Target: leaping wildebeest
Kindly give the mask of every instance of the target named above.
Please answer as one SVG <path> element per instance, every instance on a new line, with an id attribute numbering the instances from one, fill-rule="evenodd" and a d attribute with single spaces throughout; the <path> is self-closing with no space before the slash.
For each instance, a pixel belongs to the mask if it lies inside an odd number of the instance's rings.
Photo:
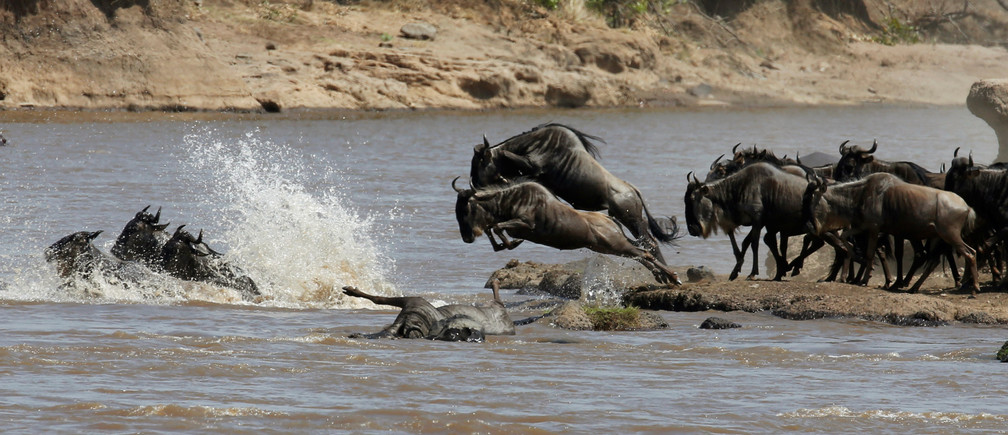
<path id="1" fill-rule="evenodd" d="M 976 217 L 974 212 L 961 197 L 954 193 L 929 187 L 907 183 L 891 173 L 876 173 L 855 181 L 830 185 L 820 178 L 810 180 L 807 187 L 807 195 L 804 206 L 814 232 L 827 238 L 831 231 L 849 227 L 854 233 L 864 233 L 867 237 L 865 252 L 865 270 L 861 284 L 867 284 L 871 274 L 872 262 L 880 233 L 887 233 L 899 238 L 920 240 L 938 238 L 953 247 L 958 254 L 964 257 L 972 280 L 973 296 L 979 291 L 975 250 L 963 241 L 964 232 L 972 230 Z M 909 291 L 915 293 L 937 264 L 936 257 L 932 256 L 921 276 Z"/>
<path id="2" fill-rule="evenodd" d="M 91 242 L 103 232 L 99 230 L 94 232 L 81 231 L 66 236 L 49 246 L 44 252 L 46 261 L 55 265 L 58 273 L 63 280 L 61 286 L 73 288 L 81 284 L 85 285 L 84 291 L 89 291 L 87 287 L 97 281 L 120 285 L 127 288 L 131 287 L 142 288 L 156 279 L 154 272 L 139 263 L 120 260 L 101 251 Z"/>
<path id="3" fill-rule="evenodd" d="M 542 125 L 492 146 L 484 135 L 483 143 L 475 146 L 470 175 L 472 185 L 478 189 L 498 184 L 507 184 L 520 178 L 536 181 L 579 210 L 592 211 L 607 210 L 609 214 L 630 231 L 634 238 L 645 241 L 647 249 L 657 261 L 666 264 L 657 243 L 672 243 L 677 236 L 651 215 L 638 189 L 631 184 L 613 175 L 598 162 L 598 148 L 591 140 L 601 140 L 564 125 L 552 123 Z"/>
<path id="4" fill-rule="evenodd" d="M 528 181 L 493 187 L 462 189 L 455 186 L 456 177 L 451 186 L 457 191 L 456 216 L 463 242 L 470 243 L 485 232 L 495 250 L 512 249 L 525 240 L 563 250 L 586 248 L 604 254 L 617 255 L 634 259 L 649 269 L 659 283 L 681 284 L 676 273 L 659 261 L 649 252 L 637 246 L 623 232 L 620 226 L 613 218 L 598 212 L 577 210 L 562 201 L 543 185 L 533 181 Z M 678 228 L 673 226 L 670 237 L 678 237 Z M 506 234 L 520 240 L 507 240 Z M 503 240 L 499 243 L 495 240 L 494 234 Z"/>
<path id="5" fill-rule="evenodd" d="M 351 286 L 343 286 L 344 294 L 369 300 L 377 304 L 394 306 L 402 309 L 395 320 L 380 332 L 372 334 L 355 334 L 350 337 L 375 338 L 423 338 L 448 341 L 483 341 L 485 335 L 515 335 L 514 324 L 499 297 L 499 283 L 495 280 L 492 287 L 494 299 L 490 306 L 454 305 L 435 307 L 422 297 L 411 296 L 407 297 L 386 297 L 368 294 Z"/>

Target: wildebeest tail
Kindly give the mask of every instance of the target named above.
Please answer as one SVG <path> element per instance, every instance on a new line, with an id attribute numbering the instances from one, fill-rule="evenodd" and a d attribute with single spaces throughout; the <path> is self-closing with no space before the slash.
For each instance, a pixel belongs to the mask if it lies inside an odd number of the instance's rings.
<path id="1" fill-rule="evenodd" d="M 650 233 L 660 242 L 666 244 L 674 243 L 678 239 L 683 236 L 674 217 L 662 219 L 668 225 L 663 225 L 655 218 L 651 214 L 639 191 L 635 188 L 636 193 L 641 202 L 647 220 Z"/>

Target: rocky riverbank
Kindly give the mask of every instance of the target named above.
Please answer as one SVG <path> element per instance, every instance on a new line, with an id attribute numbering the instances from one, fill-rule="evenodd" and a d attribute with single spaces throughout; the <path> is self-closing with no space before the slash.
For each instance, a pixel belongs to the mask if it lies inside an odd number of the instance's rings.
<path id="1" fill-rule="evenodd" d="M 302 109 L 380 109 L 653 106 L 904 103 L 962 105 L 972 82 L 1002 76 L 1008 68 L 1008 13 L 994 0 L 958 2 L 860 0 L 849 2 L 806 0 L 651 2 L 661 8 L 639 13 L 591 10 L 583 1 L 441 1 L 185 0 L 94 2 L 79 0 L 11 0 L 0 7 L 0 109 L 185 110 L 283 111 Z"/>

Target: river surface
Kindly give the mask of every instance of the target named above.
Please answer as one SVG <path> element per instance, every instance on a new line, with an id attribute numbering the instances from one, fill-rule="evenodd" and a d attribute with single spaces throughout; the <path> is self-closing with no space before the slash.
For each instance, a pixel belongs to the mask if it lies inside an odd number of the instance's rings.
<path id="1" fill-rule="evenodd" d="M 56 116 L 26 121 L 0 111 L 0 130 L 11 143 L 0 152 L 0 428 L 5 433 L 262 433 L 359 432 L 524 433 L 705 432 L 928 433 L 1008 431 L 1008 382 L 993 354 L 1008 337 L 1005 328 L 958 325 L 915 329 L 859 320 L 787 321 L 762 313 L 660 313 L 671 326 L 668 330 L 625 333 L 563 331 L 540 323 L 518 327 L 516 336 L 491 337 L 484 343 L 349 339 L 350 333 L 379 331 L 397 313 L 342 296 L 338 289 L 347 283 L 381 295 L 422 295 L 437 304 L 488 301 L 485 279 L 510 259 L 567 262 L 594 255 L 586 251 L 558 251 L 526 243 L 514 251 L 494 253 L 485 238 L 463 244 L 454 216 L 453 177 L 467 175 L 473 147 L 485 134 L 493 144 L 545 122 L 561 122 L 603 138 L 601 162 L 616 175 L 638 186 L 653 214 L 682 217 L 687 172 L 705 173 L 713 160 L 737 143 L 773 148 L 779 154 L 835 153 L 842 140 L 866 146 L 877 138 L 879 159 L 914 161 L 936 171 L 958 145 L 984 163 L 997 155 L 993 131 L 963 108 L 871 107 L 685 111 L 639 110 L 351 114 L 304 113 L 275 117 L 184 114 Z M 253 305 L 227 290 L 169 279 L 144 292 L 100 282 L 83 291 L 64 288 L 42 254 L 45 247 L 71 232 L 104 230 L 94 243 L 107 253 L 125 223 L 146 205 L 162 208 L 162 222 L 196 231 L 257 281 L 267 300 Z M 723 236 L 705 240 L 687 236 L 664 254 L 677 267 L 704 264 L 726 274 L 731 268 L 730 246 Z M 716 332 L 696 328 L 709 315 L 727 316 L 745 327 Z M 505 290 L 507 302 L 530 298 Z"/>

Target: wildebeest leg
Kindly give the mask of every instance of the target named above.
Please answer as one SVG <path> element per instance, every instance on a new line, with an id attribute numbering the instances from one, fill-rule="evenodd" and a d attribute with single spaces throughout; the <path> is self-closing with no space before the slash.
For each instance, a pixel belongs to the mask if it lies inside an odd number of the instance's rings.
<path id="1" fill-rule="evenodd" d="M 819 281 L 835 281 L 839 273 L 846 274 L 851 265 L 852 253 L 853 249 L 847 241 L 834 232 L 828 232 L 821 236 L 823 241 L 831 245 L 834 250 L 834 259 L 829 275 Z"/>
<path id="2" fill-rule="evenodd" d="M 927 251 L 925 265 L 919 278 L 909 290 L 909 293 L 917 293 L 925 280 L 927 279 L 937 265 L 940 260 L 938 255 L 932 250 Z"/>
<path id="3" fill-rule="evenodd" d="M 642 218 L 644 211 L 642 200 L 634 188 L 625 191 L 613 194 L 608 205 L 608 211 L 610 216 L 625 227 L 632 234 L 633 238 L 645 242 L 642 246 L 658 261 L 665 265 L 665 260 L 660 250 L 658 241 L 650 232 L 647 222 Z"/>
<path id="4" fill-rule="evenodd" d="M 799 275 L 804 265 L 804 260 L 813 253 L 825 245 L 825 241 L 821 238 L 806 234 L 803 238 L 803 242 L 802 249 L 797 257 L 790 263 L 788 267 L 791 272 L 791 276 L 794 277 Z"/>
<path id="5" fill-rule="evenodd" d="M 971 297 L 975 297 L 979 291 L 979 279 L 976 258 L 976 251 L 962 240 L 961 235 L 961 229 L 959 229 L 942 226 L 937 229 L 939 236 L 948 244 L 955 247 L 957 253 L 964 258 L 967 268 L 968 266 L 972 289 Z"/>
<path id="6" fill-rule="evenodd" d="M 736 252 L 736 263 L 731 272 L 728 280 L 733 280 L 737 278 L 744 263 L 744 257 L 745 253 L 749 248 L 749 244 L 753 242 L 751 240 L 754 236 L 755 233 L 757 238 L 759 233 L 755 231 L 753 227 L 743 240 L 740 248 Z"/>
<path id="7" fill-rule="evenodd" d="M 777 246 L 776 233 L 768 231 L 764 237 L 764 241 L 770 250 L 776 265 L 776 272 L 773 281 L 780 281 L 786 270 L 786 265 L 787 263 L 784 250 L 783 252 L 784 245 L 787 240 L 786 236 L 781 235 L 781 247 L 782 251 L 779 251 Z"/>
<path id="8" fill-rule="evenodd" d="M 659 283 L 671 284 L 678 286 L 682 284 L 676 272 L 673 271 L 666 266 L 659 262 L 648 252 L 642 250 L 640 256 L 631 256 L 650 270 Z"/>
<path id="9" fill-rule="evenodd" d="M 758 269 L 759 261 L 758 251 L 759 241 L 759 235 L 762 230 L 762 226 L 754 225 L 751 233 L 752 239 L 750 240 L 752 253 L 752 267 L 750 275 L 747 278 L 747 280 L 754 280 L 759 274 Z M 746 249 L 743 245 L 742 250 Z"/>
<path id="10" fill-rule="evenodd" d="M 524 240 L 520 239 L 509 240 L 504 233 L 504 230 L 499 227 L 499 225 L 496 225 L 490 229 L 492 230 L 485 232 L 495 252 L 497 252 L 505 249 L 512 250 L 519 246 Z M 499 245 L 493 236 L 495 232 L 501 240 Z"/>
<path id="11" fill-rule="evenodd" d="M 344 286 L 343 289 L 345 295 L 367 299 L 376 304 L 394 306 L 400 308 L 405 308 L 417 303 L 417 299 L 427 303 L 423 298 L 415 297 L 386 297 L 368 294 L 352 286 Z"/>
<path id="12" fill-rule="evenodd" d="M 875 255 L 878 244 L 879 233 L 872 231 L 868 233 L 867 240 L 867 245 L 865 251 L 864 275 L 859 280 L 859 284 L 867 286 L 870 279 Z"/>

